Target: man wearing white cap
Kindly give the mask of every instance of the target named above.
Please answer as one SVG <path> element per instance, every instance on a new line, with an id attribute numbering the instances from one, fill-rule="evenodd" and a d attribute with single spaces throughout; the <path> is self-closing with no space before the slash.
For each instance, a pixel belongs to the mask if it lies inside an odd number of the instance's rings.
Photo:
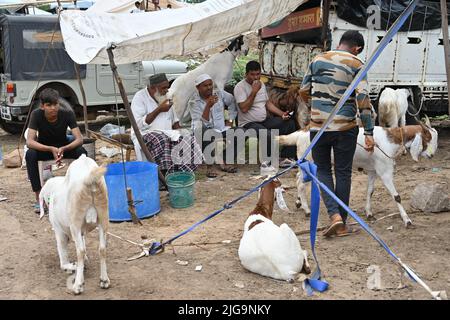
<path id="1" fill-rule="evenodd" d="M 188 104 L 192 120 L 192 126 L 193 130 L 202 130 L 202 138 L 204 132 L 209 129 L 219 131 L 225 139 L 226 132 L 230 130 L 237 115 L 237 107 L 234 96 L 222 90 L 215 89 L 212 78 L 207 74 L 201 74 L 195 81 L 197 91 L 191 99 Z M 237 171 L 235 167 L 222 164 L 220 170 L 230 173 L 234 173 Z M 208 165 L 207 176 L 212 178 L 218 176 L 212 170 L 211 166 Z M 214 141 L 202 141 L 202 148 L 203 150 L 210 144 Z M 229 120 L 225 120 L 225 106 L 228 106 Z M 234 157 L 235 159 L 237 151 L 235 148 Z M 225 160 L 226 151 L 224 151 L 224 164 Z M 232 144 L 236 147 L 236 143 Z"/>

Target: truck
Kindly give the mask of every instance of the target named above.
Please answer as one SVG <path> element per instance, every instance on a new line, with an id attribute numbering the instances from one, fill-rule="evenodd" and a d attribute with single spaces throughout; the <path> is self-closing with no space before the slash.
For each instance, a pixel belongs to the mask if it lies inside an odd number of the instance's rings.
<path id="1" fill-rule="evenodd" d="M 394 0 L 390 1 L 372 1 L 368 0 L 358 1 L 348 0 L 328 1 L 309 0 L 284 19 L 259 31 L 259 47 L 263 81 L 274 87 L 285 89 L 292 85 L 300 85 L 310 63 L 317 54 L 337 47 L 339 39 L 348 30 L 358 30 L 363 34 L 366 44 L 364 51 L 358 56 L 366 61 L 385 35 L 388 28 L 406 7 L 409 1 Z M 387 87 L 396 88 L 410 88 L 413 93 L 408 112 L 412 115 L 422 112 L 432 115 L 448 114 L 448 93 L 444 54 L 443 38 L 440 23 L 440 14 L 439 1 L 433 3 L 419 4 L 412 15 L 381 54 L 368 73 L 369 93 L 373 105 L 377 110 L 377 103 L 382 90 Z M 377 6 L 380 2 L 382 7 Z"/>
<path id="2" fill-rule="evenodd" d="M 81 88 L 84 88 L 88 115 L 88 120 L 94 120 L 100 110 L 114 112 L 122 108 L 123 102 L 118 89 L 114 82 L 111 69 L 109 64 L 100 65 L 92 64 L 77 66 L 64 49 L 64 44 L 58 22 L 57 16 L 5 15 L 0 15 L 0 110 L 1 114 L 0 123 L 1 128 L 7 132 L 14 134 L 20 133 L 25 125 L 30 109 L 38 108 L 39 103 L 38 98 L 41 91 L 46 88 L 53 88 L 72 106 L 79 120 L 83 117 L 83 101 Z M 155 61 L 141 61 L 128 64 L 118 65 L 118 72 L 122 79 L 127 94 L 130 102 L 136 92 L 147 85 L 149 76 L 158 73 L 165 73 L 171 82 L 181 75 L 187 72 L 188 67 L 186 63 L 173 60 L 157 60 Z M 80 86 L 77 73 L 81 82 Z"/>

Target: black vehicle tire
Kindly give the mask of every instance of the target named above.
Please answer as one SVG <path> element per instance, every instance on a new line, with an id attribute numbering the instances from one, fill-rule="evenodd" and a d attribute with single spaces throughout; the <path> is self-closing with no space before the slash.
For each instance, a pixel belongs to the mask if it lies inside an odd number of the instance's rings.
<path id="1" fill-rule="evenodd" d="M 21 134 L 24 126 L 24 123 L 21 124 L 17 123 L 8 123 L 4 121 L 6 120 L 1 119 L 0 122 L 0 127 L 6 132 L 14 135 Z"/>

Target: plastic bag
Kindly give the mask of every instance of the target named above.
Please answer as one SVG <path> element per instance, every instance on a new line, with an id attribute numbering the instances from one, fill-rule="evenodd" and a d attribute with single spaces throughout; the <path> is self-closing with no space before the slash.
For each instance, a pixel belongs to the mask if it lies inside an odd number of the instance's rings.
<path id="1" fill-rule="evenodd" d="M 112 135 L 120 134 L 124 134 L 125 132 L 125 126 L 120 126 L 108 123 L 100 129 L 100 132 L 101 134 L 110 138 L 112 137 Z"/>

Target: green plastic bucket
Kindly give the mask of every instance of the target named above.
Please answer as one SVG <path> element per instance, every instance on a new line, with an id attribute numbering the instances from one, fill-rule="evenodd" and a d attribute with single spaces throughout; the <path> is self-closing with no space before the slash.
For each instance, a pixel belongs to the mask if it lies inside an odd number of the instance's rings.
<path id="1" fill-rule="evenodd" d="M 195 174 L 188 172 L 175 172 L 166 176 L 166 182 L 168 187 L 169 193 L 169 200 L 171 207 L 178 209 L 188 208 L 194 204 L 194 194 Z"/>

